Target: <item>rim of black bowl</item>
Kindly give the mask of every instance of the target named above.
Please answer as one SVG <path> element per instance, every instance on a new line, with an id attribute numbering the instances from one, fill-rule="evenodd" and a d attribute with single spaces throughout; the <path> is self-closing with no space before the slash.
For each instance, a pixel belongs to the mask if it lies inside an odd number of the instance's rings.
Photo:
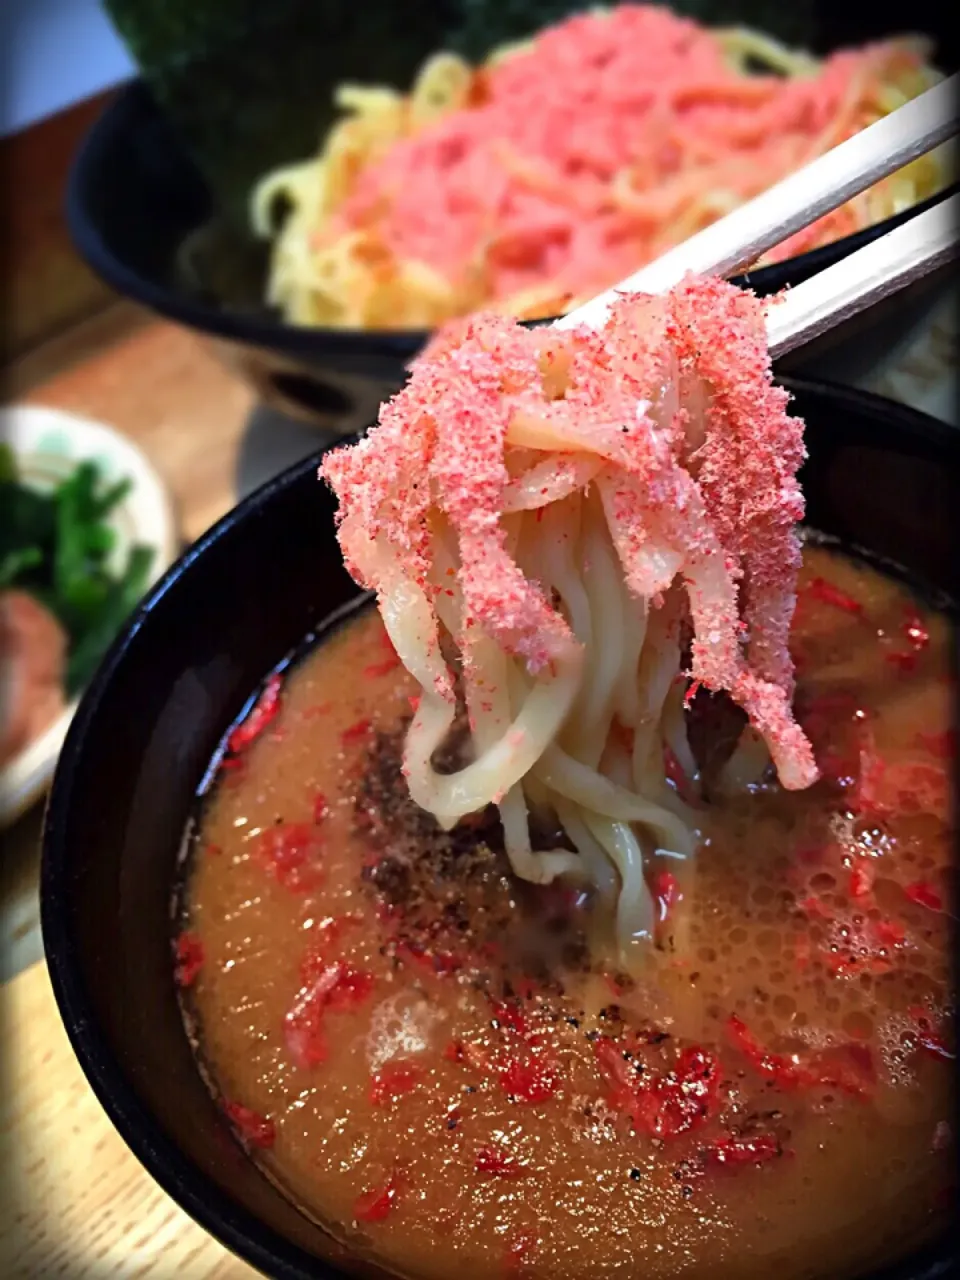
<path id="1" fill-rule="evenodd" d="M 169 1137 L 129 1084 L 99 1025 L 93 1003 L 82 978 L 78 942 L 72 930 L 65 886 L 67 862 L 67 826 L 74 780 L 88 730 L 98 714 L 101 699 L 136 635 L 157 605 L 205 551 L 317 466 L 324 453 L 356 436 L 332 442 L 279 474 L 249 495 L 192 544 L 145 597 L 114 642 L 82 699 L 63 744 L 44 818 L 40 889 L 42 937 L 52 988 L 70 1044 L 92 1090 L 120 1136 L 159 1186 L 214 1238 L 267 1275 L 283 1280 L 331 1280 L 344 1274 L 284 1238 L 247 1211 L 196 1168 Z M 958 429 L 912 408 L 867 392 L 806 378 L 782 378 L 786 389 L 849 407 L 953 453 L 960 447 Z M 938 1280 L 950 1273 L 951 1259 L 944 1258 L 942 1241 L 891 1267 L 869 1275 L 868 1280 Z"/>
<path id="2" fill-rule="evenodd" d="M 162 315 L 202 333 L 300 357 L 357 350 L 358 346 L 372 353 L 409 360 L 427 341 L 432 330 L 368 330 L 292 325 L 265 312 L 248 312 L 209 304 L 153 280 L 130 267 L 108 245 L 88 206 L 87 193 L 95 188 L 98 172 L 107 164 L 117 138 L 123 134 L 129 118 L 139 112 L 161 114 L 147 86 L 139 77 L 127 85 L 94 122 L 76 157 L 69 176 L 66 195 L 67 222 L 75 247 L 90 267 L 114 289 Z M 960 190 L 960 182 L 956 182 L 891 217 L 828 244 L 774 264 L 733 277 L 734 282 L 765 296 L 799 283 L 843 258 Z M 547 324 L 548 317 L 530 323 Z"/>

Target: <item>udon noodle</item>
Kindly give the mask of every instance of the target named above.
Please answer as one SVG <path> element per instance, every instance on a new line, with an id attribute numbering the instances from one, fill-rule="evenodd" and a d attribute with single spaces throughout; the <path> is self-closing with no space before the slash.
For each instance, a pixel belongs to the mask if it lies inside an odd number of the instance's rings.
<path id="1" fill-rule="evenodd" d="M 747 28 L 709 30 L 658 5 L 625 4 L 574 16 L 515 46 L 497 49 L 477 68 L 449 51 L 428 58 L 408 95 L 387 86 L 339 85 L 333 99 L 343 114 L 326 135 L 316 156 L 267 174 L 252 193 L 251 216 L 256 234 L 273 241 L 267 298 L 292 323 L 369 329 L 426 328 L 485 306 L 525 319 L 557 314 L 594 295 L 931 86 L 941 77 L 931 65 L 929 41 L 903 36 L 817 59 Z M 918 159 L 784 242 L 767 256 L 776 261 L 836 239 L 895 214 L 945 186 L 956 166 L 946 146 Z"/>
<path id="2" fill-rule="evenodd" d="M 602 331 L 531 329 L 489 313 L 459 323 L 416 362 L 408 385 L 381 410 L 379 424 L 358 444 L 327 454 L 321 472 L 339 497 L 339 537 L 347 565 L 358 582 L 375 591 L 390 640 L 423 691 L 404 745 L 404 772 L 412 798 L 447 828 L 492 802 L 499 807 L 509 859 L 517 876 L 543 884 L 561 875 L 585 882 L 611 904 L 621 949 L 653 935 L 657 906 L 650 886 L 665 869 L 683 887 L 698 840 L 703 784 L 686 732 L 687 681 L 734 700 L 750 721 L 718 785 L 742 787 L 772 762 L 785 789 L 804 789 L 818 777 L 811 747 L 792 714 L 793 666 L 786 641 L 794 607 L 802 497 L 795 475 L 804 456 L 801 422 L 787 413 L 788 393 L 772 384 L 761 302 L 724 281 L 688 279 L 666 296 L 623 296 Z M 431 760 L 452 729 L 461 695 L 468 717 L 473 757 L 453 773 L 440 773 Z M 574 849 L 534 850 L 529 818 L 540 811 L 560 822 Z"/>

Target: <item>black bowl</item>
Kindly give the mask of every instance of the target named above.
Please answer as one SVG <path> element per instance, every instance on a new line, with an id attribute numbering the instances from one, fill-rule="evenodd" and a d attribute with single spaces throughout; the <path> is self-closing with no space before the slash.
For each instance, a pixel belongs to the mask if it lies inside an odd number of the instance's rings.
<path id="1" fill-rule="evenodd" d="M 403 384 L 406 366 L 427 341 L 427 331 L 372 332 L 289 326 L 263 303 L 268 251 L 219 221 L 211 194 L 176 133 L 144 84 L 135 81 L 109 106 L 88 135 L 72 170 L 67 195 L 68 222 L 75 244 L 89 265 L 119 292 L 209 338 L 225 360 L 251 383 L 260 397 L 273 406 L 336 433 L 356 430 L 375 417 L 378 405 Z M 799 283 L 944 197 L 946 191 L 892 218 L 826 246 L 738 278 L 763 296 Z M 205 247 L 191 256 L 206 263 L 190 276 L 183 271 L 184 246 L 205 226 Z"/>
<path id="2" fill-rule="evenodd" d="M 312 629 L 358 595 L 341 562 L 333 530 L 334 500 L 316 477 L 318 455 L 288 470 L 247 499 L 193 546 L 145 600 L 114 645 L 83 700 L 63 747 L 46 815 L 42 870 L 42 927 L 52 984 L 70 1040 L 93 1089 L 127 1144 L 166 1191 L 215 1236 L 269 1275 L 299 1280 L 355 1274 L 342 1251 L 267 1181 L 233 1141 L 196 1068 L 182 1025 L 171 972 L 170 905 L 177 855 L 199 781 L 222 734 L 264 675 Z M 810 457 L 803 475 L 812 526 L 898 563 L 932 587 L 960 600 L 960 571 L 950 532 L 960 480 L 960 432 L 874 396 L 796 381 L 790 385 L 806 423 Z M 888 1280 L 928 1280 L 949 1274 L 953 1255 L 946 1242 L 885 1274 Z"/>

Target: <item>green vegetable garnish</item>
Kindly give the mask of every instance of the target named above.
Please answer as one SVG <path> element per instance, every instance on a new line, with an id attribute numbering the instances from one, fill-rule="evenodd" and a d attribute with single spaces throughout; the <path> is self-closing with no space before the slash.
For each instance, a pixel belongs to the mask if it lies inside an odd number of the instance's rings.
<path id="1" fill-rule="evenodd" d="M 88 682 L 117 631 L 144 591 L 153 560 L 153 549 L 138 544 L 132 547 L 120 574 L 108 570 L 107 561 L 117 537 L 107 518 L 131 489 L 127 479 L 106 486 L 95 463 L 84 461 L 52 493 L 40 493 L 18 482 L 15 457 L 7 446 L 0 446 L 0 589 L 13 588 L 29 592 L 54 614 L 69 637 L 65 692 L 70 697 Z"/>
<path id="2" fill-rule="evenodd" d="M 0 483 L 5 483 L 17 480 L 19 476 L 15 452 L 7 443 L 0 441 Z"/>

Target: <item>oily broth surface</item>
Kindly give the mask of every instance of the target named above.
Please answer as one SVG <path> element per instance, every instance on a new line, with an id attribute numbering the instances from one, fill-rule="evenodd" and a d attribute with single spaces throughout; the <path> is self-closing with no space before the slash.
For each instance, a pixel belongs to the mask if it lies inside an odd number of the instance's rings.
<path id="1" fill-rule="evenodd" d="M 566 1280 L 582 1277 L 840 1277 L 904 1250 L 942 1224 L 950 1162 L 951 1070 L 935 1045 L 917 1049 L 917 1009 L 934 1025 L 949 1020 L 948 916 L 923 902 L 949 903 L 945 762 L 937 753 L 953 712 L 946 680 L 950 631 L 945 619 L 920 609 L 927 640 L 908 634 L 916 606 L 901 586 L 849 558 L 810 546 L 797 624 L 798 706 L 807 706 L 833 779 L 802 794 L 763 793 L 717 807 L 699 859 L 688 949 L 660 955 L 632 986 L 570 942 L 575 926 L 541 921 L 550 911 L 504 874 L 503 859 L 483 850 L 438 862 L 425 894 L 391 914 L 383 859 L 405 839 L 396 813 L 374 830 L 357 821 L 355 801 L 377 729 L 396 736 L 416 689 L 402 670 L 391 666 L 378 616 L 366 610 L 308 656 L 285 683 L 280 713 L 225 776 L 205 808 L 187 891 L 184 928 L 202 944 L 202 966 L 184 996 L 206 1068 L 222 1097 L 272 1121 L 276 1140 L 254 1155 L 308 1212 L 401 1274 L 427 1278 L 524 1276 Z M 775 1136 L 783 1153 L 766 1162 L 690 1171 L 703 1144 L 727 1133 L 710 1126 L 665 1141 L 624 1127 L 597 1063 L 597 1039 L 652 1025 L 669 1037 L 643 1050 L 652 1069 L 668 1070 L 679 1044 L 702 1044 L 721 1059 L 726 1119 Z M 305 985 L 301 965 L 307 953 L 370 977 L 373 989 L 323 1016 L 326 1061 L 308 1068 L 293 1064 L 283 1022 Z M 730 1048 L 731 1013 L 765 1046 L 804 1056 L 860 1048 L 850 1061 L 873 1078 L 866 1098 L 828 1084 L 794 1089 Z M 291 888 L 273 875 L 261 852 L 266 831 L 293 823 L 315 826 L 321 882 Z M 550 1096 L 518 1101 L 490 1063 L 519 1052 L 550 1062 Z M 401 1096 L 371 1100 L 371 1076 L 400 1062 L 414 1069 Z M 865 759 L 872 781 L 871 804 L 857 806 L 844 772 Z M 358 1196 L 389 1207 L 377 1221 L 356 1221 Z M 852 872 L 869 869 L 870 893 L 851 897 Z M 501 1015 L 506 983 L 523 1026 Z M 458 970 L 444 960 L 460 946 L 472 959 Z M 559 982 L 533 977 L 538 954 Z M 431 912 L 445 924 L 441 943 L 431 936 Z M 411 920 L 413 949 L 394 942 Z"/>

